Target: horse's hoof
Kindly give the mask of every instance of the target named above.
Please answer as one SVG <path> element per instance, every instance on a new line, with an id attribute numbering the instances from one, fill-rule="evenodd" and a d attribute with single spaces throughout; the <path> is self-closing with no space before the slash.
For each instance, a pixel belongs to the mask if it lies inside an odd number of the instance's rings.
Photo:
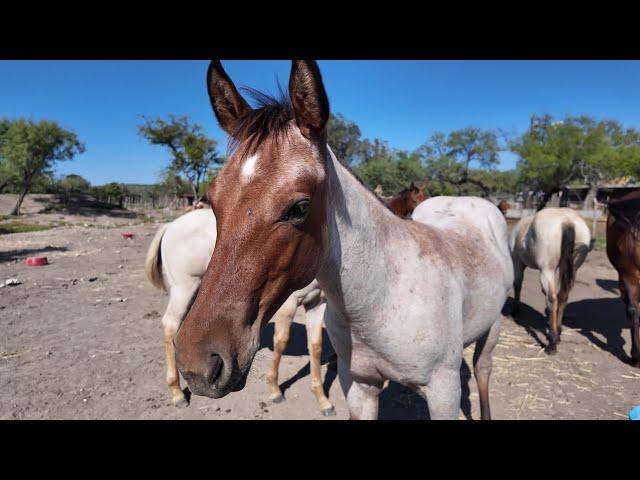
<path id="1" fill-rule="evenodd" d="M 640 358 L 634 358 L 636 359 L 632 359 L 630 363 L 631 366 L 636 368 L 640 368 Z"/>
<path id="2" fill-rule="evenodd" d="M 327 417 L 334 416 L 336 415 L 334 406 L 330 406 L 332 407 L 321 410 L 321 415 Z"/>
<path id="3" fill-rule="evenodd" d="M 271 399 L 272 402 L 277 404 L 280 403 L 284 402 L 286 400 L 284 396 L 282 394 L 276 397 Z"/>
<path id="4" fill-rule="evenodd" d="M 547 353 L 549 355 L 554 355 L 557 353 L 557 349 L 556 346 L 547 346 L 545 349 L 545 353 Z"/>
<path id="5" fill-rule="evenodd" d="M 177 397 L 172 400 L 173 405 L 178 408 L 185 408 L 189 406 L 189 401 L 184 397 Z"/>

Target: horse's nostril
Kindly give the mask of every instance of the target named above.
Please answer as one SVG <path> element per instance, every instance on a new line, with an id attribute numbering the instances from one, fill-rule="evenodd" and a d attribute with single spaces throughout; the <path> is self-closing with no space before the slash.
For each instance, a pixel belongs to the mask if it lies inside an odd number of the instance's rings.
<path id="1" fill-rule="evenodd" d="M 220 356 L 214 353 L 210 357 L 210 374 L 208 378 L 209 385 L 212 385 L 218 378 L 222 372 L 223 362 Z"/>

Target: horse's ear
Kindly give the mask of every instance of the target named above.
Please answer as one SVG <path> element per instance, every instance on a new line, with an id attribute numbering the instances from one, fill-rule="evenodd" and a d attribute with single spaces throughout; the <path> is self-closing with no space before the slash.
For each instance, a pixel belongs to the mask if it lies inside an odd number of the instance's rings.
<path id="1" fill-rule="evenodd" d="M 415 185 L 414 181 L 412 181 L 410 185 L 410 189 L 412 192 L 417 191 L 418 191 L 418 189 Z"/>
<path id="2" fill-rule="evenodd" d="M 318 65 L 314 61 L 306 60 L 293 60 L 289 83 L 289 92 L 294 112 L 296 122 L 303 135 L 308 138 L 313 134 L 318 135 L 324 135 L 330 111 L 328 98 L 326 94 Z"/>
<path id="3" fill-rule="evenodd" d="M 212 60 L 207 73 L 207 84 L 210 101 L 217 119 L 222 129 L 230 135 L 234 132 L 237 119 L 252 110 L 250 106 L 239 93 L 231 80 L 223 68 L 220 60 Z"/>

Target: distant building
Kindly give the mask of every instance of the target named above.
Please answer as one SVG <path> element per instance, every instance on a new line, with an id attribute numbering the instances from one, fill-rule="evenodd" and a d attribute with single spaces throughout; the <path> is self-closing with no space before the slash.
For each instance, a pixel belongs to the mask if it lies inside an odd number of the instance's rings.
<path id="1" fill-rule="evenodd" d="M 597 202 L 604 203 L 612 199 L 619 198 L 633 191 L 640 189 L 640 183 L 637 182 L 629 183 L 630 178 L 626 176 L 627 180 L 626 182 L 621 179 L 615 179 L 600 186 L 597 193 Z M 574 185 L 568 187 L 571 201 L 584 201 L 589 190 L 589 185 Z"/>

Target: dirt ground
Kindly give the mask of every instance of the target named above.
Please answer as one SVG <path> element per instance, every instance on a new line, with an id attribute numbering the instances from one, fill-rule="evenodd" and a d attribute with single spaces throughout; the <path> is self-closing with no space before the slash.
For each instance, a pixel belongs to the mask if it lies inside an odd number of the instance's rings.
<path id="1" fill-rule="evenodd" d="M 217 400 L 193 396 L 189 408 L 173 408 L 164 380 L 164 353 L 160 320 L 169 298 L 149 284 L 144 273 L 145 252 L 159 223 L 152 223 L 147 216 L 102 216 L 94 212 L 76 215 L 38 214 L 35 206 L 24 221 L 64 220 L 65 224 L 47 231 L 0 235 L 0 282 L 16 277 L 22 284 L 0 288 L 0 419 L 323 419 L 310 389 L 309 366 L 302 315 L 293 326 L 290 344 L 281 364 L 280 381 L 287 401 L 279 404 L 268 403 L 265 378 L 272 355 L 272 325 L 268 325 L 245 390 Z M 562 341 L 557 356 L 549 357 L 541 349 L 546 343 L 543 299 L 536 272 L 527 269 L 522 296 L 523 304 L 519 318 L 506 320 L 495 355 L 491 389 L 493 416 L 497 419 L 624 419 L 632 406 L 640 403 L 640 371 L 628 365 L 630 339 L 622 304 L 617 291 L 617 277 L 602 250 L 591 252 L 580 271 L 566 311 Z M 428 419 L 427 404 L 412 391 L 391 383 L 381 395 L 380 414 L 381 419 Z M 468 372 L 473 350 L 467 349 L 461 375 L 463 390 L 460 418 L 479 418 L 479 407 L 475 381 Z M 346 419 L 348 415 L 336 375 L 327 362 L 332 352 L 326 334 L 322 373 L 326 390 L 336 409 L 336 416 L 327 419 Z M 25 257 L 46 254 L 51 264 L 43 267 L 25 266 Z M 134 232 L 134 238 L 126 241 L 119 235 L 124 231 Z"/>

